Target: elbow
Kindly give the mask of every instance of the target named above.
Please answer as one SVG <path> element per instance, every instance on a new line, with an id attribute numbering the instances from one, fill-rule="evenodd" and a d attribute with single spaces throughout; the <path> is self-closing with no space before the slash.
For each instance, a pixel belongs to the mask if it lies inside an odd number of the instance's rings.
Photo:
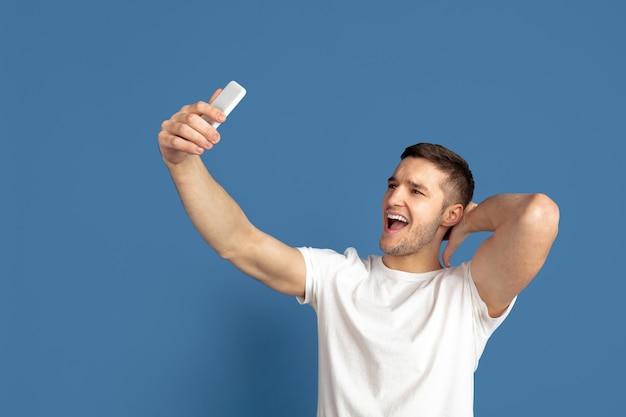
<path id="1" fill-rule="evenodd" d="M 529 203 L 527 207 L 526 214 L 527 223 L 529 226 L 537 229 L 547 236 L 552 236 L 552 239 L 556 238 L 560 216 L 560 211 L 558 205 L 549 196 L 540 193 L 529 195 Z"/>
<path id="2" fill-rule="evenodd" d="M 241 256 L 239 252 L 236 247 L 227 247 L 223 246 L 218 248 L 217 247 L 213 247 L 214 250 L 220 258 L 221 258 L 232 263 L 236 262 L 237 259 Z"/>
<path id="3" fill-rule="evenodd" d="M 207 241 L 212 248 L 221 258 L 234 264 L 239 258 L 245 258 L 251 250 L 257 243 L 259 238 L 257 229 L 253 227 L 250 223 L 247 222 L 242 224 L 238 224 L 230 228 L 227 233 L 216 237 L 210 241 Z"/>
<path id="4" fill-rule="evenodd" d="M 235 258 L 240 254 L 239 250 L 241 246 L 234 243 L 229 242 L 224 239 L 205 239 L 206 243 L 208 244 L 219 257 L 225 260 L 230 261 Z"/>

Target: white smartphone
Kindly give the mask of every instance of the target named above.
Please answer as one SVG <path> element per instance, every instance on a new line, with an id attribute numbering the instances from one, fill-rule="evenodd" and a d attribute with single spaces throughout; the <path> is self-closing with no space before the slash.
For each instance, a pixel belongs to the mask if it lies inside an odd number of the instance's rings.
<path id="1" fill-rule="evenodd" d="M 243 98 L 247 91 L 239 84 L 234 80 L 229 82 L 215 100 L 211 104 L 219 109 L 228 116 L 231 112 Z M 205 116 L 201 116 L 206 120 L 214 127 L 217 128 L 221 123 L 211 120 Z"/>

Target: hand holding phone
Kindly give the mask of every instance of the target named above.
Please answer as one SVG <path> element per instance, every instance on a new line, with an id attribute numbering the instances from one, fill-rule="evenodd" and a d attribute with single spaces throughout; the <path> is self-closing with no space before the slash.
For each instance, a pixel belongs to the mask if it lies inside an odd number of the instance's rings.
<path id="1" fill-rule="evenodd" d="M 234 80 L 229 82 L 217 97 L 211 104 L 213 106 L 219 109 L 227 116 L 228 116 L 246 94 L 246 90 Z M 215 128 L 217 128 L 221 123 L 212 120 L 205 116 L 201 116 Z"/>

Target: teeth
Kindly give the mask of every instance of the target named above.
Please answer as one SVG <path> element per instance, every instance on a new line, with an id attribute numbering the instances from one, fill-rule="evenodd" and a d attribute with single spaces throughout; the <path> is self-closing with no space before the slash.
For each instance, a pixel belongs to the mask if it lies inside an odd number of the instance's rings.
<path id="1" fill-rule="evenodd" d="M 387 217 L 389 219 L 400 221 L 406 223 L 408 223 L 408 219 L 402 216 L 393 214 L 388 214 Z"/>

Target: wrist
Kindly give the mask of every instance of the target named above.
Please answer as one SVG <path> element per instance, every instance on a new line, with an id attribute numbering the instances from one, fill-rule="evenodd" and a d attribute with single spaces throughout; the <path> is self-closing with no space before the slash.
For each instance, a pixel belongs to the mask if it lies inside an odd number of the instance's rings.
<path id="1" fill-rule="evenodd" d="M 180 180 L 185 181 L 189 178 L 191 179 L 197 176 L 201 172 L 204 167 L 205 170 L 204 164 L 199 156 L 193 155 L 188 155 L 186 158 L 180 161 L 164 161 L 173 179 L 177 182 Z"/>
<path id="2" fill-rule="evenodd" d="M 470 217 L 473 215 L 471 214 L 478 206 L 478 204 L 471 202 L 466 206 L 465 212 L 462 218 L 463 226 L 464 230 L 469 234 L 473 233 L 477 231 L 472 227 L 472 223 Z"/>

